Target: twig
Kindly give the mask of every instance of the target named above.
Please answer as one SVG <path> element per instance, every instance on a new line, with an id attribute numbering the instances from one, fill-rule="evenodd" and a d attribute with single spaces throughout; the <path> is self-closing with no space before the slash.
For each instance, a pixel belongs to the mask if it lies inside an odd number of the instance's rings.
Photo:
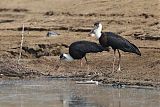
<path id="1" fill-rule="evenodd" d="M 18 64 L 19 64 L 21 57 L 22 53 L 22 49 L 24 36 L 24 23 L 22 26 L 22 35 L 20 47 L 19 57 L 18 60 Z"/>

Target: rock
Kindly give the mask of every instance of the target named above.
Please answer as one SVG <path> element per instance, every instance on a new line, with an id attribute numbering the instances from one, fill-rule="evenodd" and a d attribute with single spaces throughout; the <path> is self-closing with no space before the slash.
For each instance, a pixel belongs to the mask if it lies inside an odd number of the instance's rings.
<path id="1" fill-rule="evenodd" d="M 47 33 L 47 37 L 52 37 L 60 35 L 61 34 L 51 31 L 50 31 Z"/>

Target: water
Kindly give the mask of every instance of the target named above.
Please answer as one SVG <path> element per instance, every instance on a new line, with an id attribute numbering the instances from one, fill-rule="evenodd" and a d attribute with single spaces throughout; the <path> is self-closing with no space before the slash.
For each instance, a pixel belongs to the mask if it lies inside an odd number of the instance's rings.
<path id="1" fill-rule="evenodd" d="M 155 90 L 128 88 L 123 88 L 119 89 L 110 87 L 102 86 L 97 85 L 77 84 L 73 81 L 61 79 L 57 80 L 53 79 L 40 79 L 38 80 L 4 80 L 0 81 L 0 107 L 160 107 L 160 92 L 159 90 Z"/>

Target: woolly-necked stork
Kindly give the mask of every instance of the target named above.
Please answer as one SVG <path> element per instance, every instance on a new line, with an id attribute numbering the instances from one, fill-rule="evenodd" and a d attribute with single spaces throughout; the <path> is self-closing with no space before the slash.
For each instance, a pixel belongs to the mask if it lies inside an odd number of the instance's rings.
<path id="1" fill-rule="evenodd" d="M 107 50 L 108 52 L 107 48 L 102 47 L 101 45 L 94 42 L 86 41 L 75 41 L 77 42 L 73 42 L 69 47 L 69 54 L 64 53 L 60 55 L 60 60 L 71 61 L 75 60 L 76 59 L 81 59 L 81 67 L 82 65 L 82 58 L 84 57 L 86 61 L 87 64 L 87 60 L 86 55 L 88 53 L 95 53 L 105 51 Z"/>
<path id="2" fill-rule="evenodd" d="M 90 35 L 93 35 L 91 36 L 95 35 L 97 39 L 98 39 L 100 44 L 104 47 L 110 47 L 108 46 L 112 47 L 112 48 L 114 51 L 113 69 L 112 73 L 114 72 L 116 56 L 115 55 L 117 49 L 119 55 L 118 68 L 117 70 L 120 71 L 121 69 L 120 63 L 121 61 L 121 55 L 119 50 L 121 50 L 125 52 L 135 53 L 136 54 L 141 56 L 141 52 L 139 50 L 135 45 L 131 43 L 126 39 L 114 33 L 110 32 L 102 32 L 102 24 L 100 22 L 96 22 L 94 25 L 94 28 L 91 30 Z"/>

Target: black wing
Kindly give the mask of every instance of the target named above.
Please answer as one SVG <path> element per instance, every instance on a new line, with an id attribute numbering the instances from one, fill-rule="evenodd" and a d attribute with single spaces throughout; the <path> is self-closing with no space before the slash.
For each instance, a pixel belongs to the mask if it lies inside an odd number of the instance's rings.
<path id="1" fill-rule="evenodd" d="M 135 45 L 131 43 L 126 39 L 118 35 L 111 32 L 105 32 L 105 35 L 107 35 L 107 40 L 108 38 L 107 43 L 107 44 L 113 48 L 114 49 L 119 49 L 125 52 L 130 52 L 135 53 L 139 55 L 141 55 L 140 51 L 139 50 Z"/>
<path id="2" fill-rule="evenodd" d="M 74 58 L 78 58 L 76 59 L 80 58 L 79 59 L 85 56 L 86 53 L 95 53 L 105 51 L 105 47 L 104 49 L 101 45 L 94 42 L 84 41 L 79 41 L 72 43 L 69 48 L 69 54 Z"/>

